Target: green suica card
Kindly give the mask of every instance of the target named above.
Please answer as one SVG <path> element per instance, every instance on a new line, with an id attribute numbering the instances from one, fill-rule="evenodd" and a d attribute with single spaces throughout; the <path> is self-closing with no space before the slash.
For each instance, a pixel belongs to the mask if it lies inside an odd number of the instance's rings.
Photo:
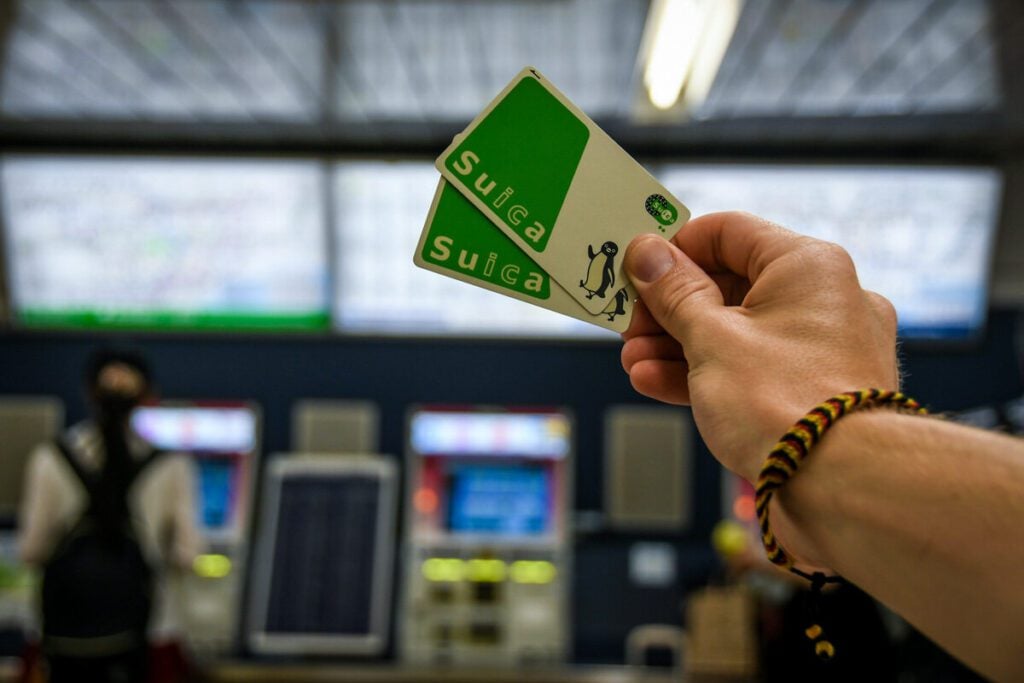
<path id="1" fill-rule="evenodd" d="M 533 69 L 527 68 L 461 133 L 437 160 L 437 168 L 449 183 L 592 316 L 597 316 L 620 300 L 628 283 L 622 269 L 622 258 L 630 239 L 645 232 L 669 237 L 689 219 L 689 211 L 607 135 Z"/>

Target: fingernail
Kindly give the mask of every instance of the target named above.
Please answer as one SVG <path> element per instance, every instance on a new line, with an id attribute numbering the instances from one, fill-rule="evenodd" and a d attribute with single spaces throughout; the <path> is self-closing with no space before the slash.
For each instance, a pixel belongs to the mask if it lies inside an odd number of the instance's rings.
<path id="1" fill-rule="evenodd" d="M 632 278 L 644 282 L 653 282 L 659 279 L 673 267 L 675 261 L 669 243 L 659 238 L 655 237 L 642 240 L 635 244 L 629 252 L 629 257 L 626 264 L 627 270 Z"/>

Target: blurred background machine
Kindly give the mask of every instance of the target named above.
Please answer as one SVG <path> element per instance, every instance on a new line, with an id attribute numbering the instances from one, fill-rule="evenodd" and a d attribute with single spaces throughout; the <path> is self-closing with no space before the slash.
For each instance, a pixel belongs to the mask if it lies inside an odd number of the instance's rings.
<path id="1" fill-rule="evenodd" d="M 17 514 L 24 477 L 24 469 L 33 449 L 43 442 L 52 441 L 58 436 L 64 425 L 64 405 L 58 398 L 46 396 L 0 396 L 0 527 L 5 528 L 9 527 Z"/>
<path id="2" fill-rule="evenodd" d="M 255 404 L 243 402 L 174 402 L 138 408 L 131 419 L 134 429 L 158 449 L 188 453 L 194 457 L 197 482 L 196 516 L 204 546 L 181 587 L 184 631 L 191 646 L 201 655 L 221 655 L 232 651 L 239 633 L 239 618 L 244 585 L 254 480 L 258 471 L 260 412 Z"/>
<path id="3" fill-rule="evenodd" d="M 412 410 L 408 424 L 407 463 L 408 519 L 404 551 L 404 589 L 401 615 L 402 656 L 407 662 L 503 665 L 564 661 L 569 648 L 569 600 L 571 549 L 567 520 L 570 504 L 573 442 L 571 417 L 559 410 L 501 410 L 428 407 Z"/>
<path id="4" fill-rule="evenodd" d="M 392 599 L 393 557 L 396 543 L 397 465 L 385 456 L 301 454 L 275 458 L 268 464 L 262 495 L 260 526 L 256 541 L 247 627 L 247 643 L 252 652 L 259 654 L 292 655 L 380 655 L 387 647 Z"/>
<path id="5" fill-rule="evenodd" d="M 33 609 L 34 583 L 32 575 L 19 561 L 17 547 L 16 517 L 21 497 L 25 467 L 34 448 L 43 442 L 52 441 L 59 435 L 64 423 L 64 404 L 58 398 L 45 396 L 0 397 L 0 654 L 15 654 L 21 645 L 26 631 L 32 628 L 35 618 Z"/>

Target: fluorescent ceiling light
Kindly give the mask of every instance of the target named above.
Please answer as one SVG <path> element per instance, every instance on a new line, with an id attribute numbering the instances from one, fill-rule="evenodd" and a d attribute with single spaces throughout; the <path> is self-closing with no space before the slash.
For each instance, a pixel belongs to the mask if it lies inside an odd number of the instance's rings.
<path id="1" fill-rule="evenodd" d="M 743 0 L 655 0 L 651 7 L 646 32 L 646 63 L 644 68 L 643 81 L 651 102 L 656 108 L 664 110 L 671 108 L 682 98 L 686 109 L 691 109 L 703 101 L 711 88 L 734 32 L 742 9 Z"/>

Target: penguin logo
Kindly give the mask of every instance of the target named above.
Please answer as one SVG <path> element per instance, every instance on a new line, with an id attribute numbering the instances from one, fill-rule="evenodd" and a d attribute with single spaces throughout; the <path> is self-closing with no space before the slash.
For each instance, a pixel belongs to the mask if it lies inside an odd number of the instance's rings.
<path id="1" fill-rule="evenodd" d="M 614 267 L 614 258 L 619 250 L 615 242 L 607 241 L 601 245 L 599 250 L 595 252 L 592 246 L 588 245 L 587 250 L 590 261 L 588 265 L 586 278 L 580 281 L 580 286 L 588 292 L 587 298 L 591 299 L 595 294 L 601 299 L 605 298 L 607 289 L 615 284 Z"/>
<path id="2" fill-rule="evenodd" d="M 617 315 L 625 314 L 625 304 L 628 298 L 627 290 L 624 286 L 616 292 L 614 298 L 614 303 L 615 307 L 613 311 L 607 313 L 609 321 L 613 321 Z"/>

